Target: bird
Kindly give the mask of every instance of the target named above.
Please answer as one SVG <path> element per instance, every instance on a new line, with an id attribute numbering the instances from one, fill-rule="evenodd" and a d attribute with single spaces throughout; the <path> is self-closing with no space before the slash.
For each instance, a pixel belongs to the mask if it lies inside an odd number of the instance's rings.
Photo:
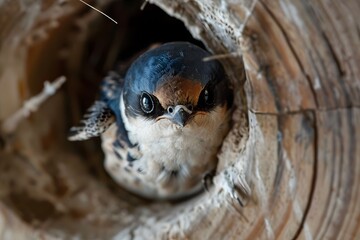
<path id="1" fill-rule="evenodd" d="M 101 137 L 103 150 L 105 154 L 104 167 L 109 174 L 118 185 L 134 194 L 144 198 L 158 200 L 170 200 L 186 198 L 201 192 L 204 188 L 204 179 L 215 171 L 218 162 L 217 154 L 231 126 L 231 115 L 233 107 L 233 89 L 223 66 L 218 60 L 204 61 L 204 58 L 211 56 L 208 51 L 190 42 L 168 42 L 145 52 L 132 62 L 126 73 L 121 75 L 118 71 L 112 71 L 101 81 L 99 97 L 85 114 L 80 125 L 70 128 L 68 139 L 72 141 L 80 141 L 95 137 Z"/>

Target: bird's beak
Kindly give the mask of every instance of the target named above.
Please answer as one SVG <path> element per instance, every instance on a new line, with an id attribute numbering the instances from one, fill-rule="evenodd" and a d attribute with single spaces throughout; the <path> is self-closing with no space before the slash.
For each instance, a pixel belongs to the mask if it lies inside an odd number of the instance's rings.
<path id="1" fill-rule="evenodd" d="M 168 112 L 170 116 L 170 120 L 174 123 L 179 125 L 182 127 L 184 127 L 187 123 L 192 112 L 189 108 L 183 105 L 176 105 L 170 112 L 168 109 Z"/>

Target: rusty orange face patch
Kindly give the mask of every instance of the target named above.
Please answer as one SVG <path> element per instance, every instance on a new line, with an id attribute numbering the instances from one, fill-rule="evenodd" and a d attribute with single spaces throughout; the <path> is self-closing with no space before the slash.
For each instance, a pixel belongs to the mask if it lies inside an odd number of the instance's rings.
<path id="1" fill-rule="evenodd" d="M 154 94 L 158 99 L 163 108 L 167 108 L 168 106 L 172 106 L 181 104 L 185 105 L 186 104 L 191 104 L 194 106 L 197 104 L 199 96 L 203 88 L 203 87 L 200 83 L 186 79 L 177 77 L 171 80 L 173 81 L 168 81 L 159 87 L 157 91 Z"/>

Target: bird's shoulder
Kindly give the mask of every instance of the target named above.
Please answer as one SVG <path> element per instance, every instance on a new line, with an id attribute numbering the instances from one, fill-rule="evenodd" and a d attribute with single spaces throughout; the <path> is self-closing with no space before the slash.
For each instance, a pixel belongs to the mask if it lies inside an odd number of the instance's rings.
<path id="1" fill-rule="evenodd" d="M 70 129 L 68 139 L 74 141 L 80 141 L 99 136 L 107 130 L 114 122 L 117 125 L 116 144 L 125 148 L 134 145 L 129 140 L 128 135 L 123 122 L 120 109 L 120 100 L 124 82 L 124 79 L 117 72 L 109 72 L 107 76 L 101 81 L 99 99 L 97 100 L 90 106 L 80 122 L 79 126 L 75 126 Z"/>

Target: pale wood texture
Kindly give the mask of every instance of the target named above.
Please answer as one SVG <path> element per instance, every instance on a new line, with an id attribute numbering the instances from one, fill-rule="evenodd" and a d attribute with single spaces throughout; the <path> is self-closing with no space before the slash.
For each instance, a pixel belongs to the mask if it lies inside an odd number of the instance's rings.
<path id="1" fill-rule="evenodd" d="M 75 236 L 86 239 L 325 239 L 360 239 L 360 109 L 360 17 L 360 2 L 356 0 L 339 1 L 331 0 L 301 1 L 279 0 L 225 0 L 217 1 L 195 0 L 149 0 L 172 16 L 181 19 L 194 37 L 200 40 L 215 54 L 233 54 L 221 59 L 234 85 L 237 108 L 234 114 L 234 125 L 219 154 L 219 164 L 213 187 L 196 198 L 180 203 L 149 203 L 109 187 L 106 176 L 92 176 L 86 166 L 103 156 L 93 150 L 98 142 L 75 146 L 66 142 L 65 135 L 70 111 L 74 116 L 81 114 L 74 95 L 74 88 L 79 87 L 77 73 L 83 50 L 81 44 L 91 33 L 91 25 L 99 15 L 73 0 L 63 5 L 58 1 L 18 1 L 0 2 L 0 33 L 0 122 L 18 109 L 24 100 L 40 91 L 45 77 L 69 76 L 68 89 L 62 91 L 51 99 L 36 113 L 19 126 L 16 132 L 9 136 L 0 135 L 0 239 L 27 239 L 31 231 L 35 238 L 51 239 L 55 237 L 68 238 Z M 245 205 L 241 207 L 231 196 L 231 187 L 236 187 Z M 51 69 L 41 69 L 43 62 L 50 62 Z M 96 5 L 99 9 L 112 1 L 108 0 Z M 77 147 L 82 148 L 83 156 L 76 152 Z M 60 66 L 65 63 L 67 73 Z M 67 43 L 66 51 L 61 47 Z M 247 197 L 245 191 L 252 191 Z"/>

